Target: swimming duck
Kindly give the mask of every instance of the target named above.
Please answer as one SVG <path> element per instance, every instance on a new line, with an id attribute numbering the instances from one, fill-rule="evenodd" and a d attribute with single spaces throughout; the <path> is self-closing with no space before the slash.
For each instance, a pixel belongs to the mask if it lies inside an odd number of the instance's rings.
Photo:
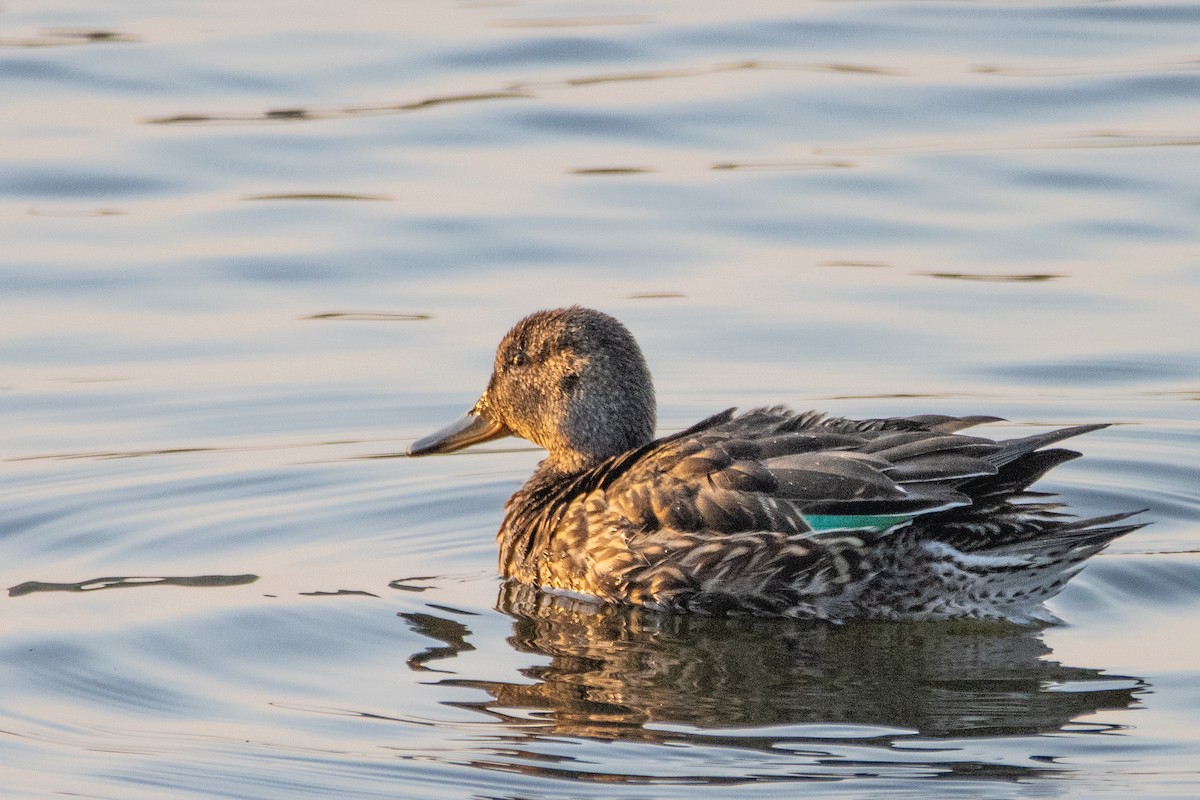
<path id="1" fill-rule="evenodd" d="M 839 621 L 854 619 L 925 620 L 963 617 L 1028 623 L 1057 621 L 1042 603 L 1058 593 L 1088 558 L 1140 525 L 1125 523 L 1131 512 L 1078 520 L 1028 487 L 1044 473 L 1080 453 L 1046 446 L 1106 426 L 1082 425 L 1001 441 L 958 432 L 999 417 L 930 415 L 854 420 L 778 407 L 716 414 L 682 431 L 655 440 L 655 398 L 650 373 L 636 340 L 619 321 L 599 311 L 577 306 L 529 314 L 503 336 L 485 392 L 465 418 L 411 444 L 409 456 L 448 452 L 508 435 L 524 438 L 549 451 L 530 479 L 509 499 L 498 535 L 500 571 L 506 579 L 561 593 L 667 611 L 799 616 Z"/>

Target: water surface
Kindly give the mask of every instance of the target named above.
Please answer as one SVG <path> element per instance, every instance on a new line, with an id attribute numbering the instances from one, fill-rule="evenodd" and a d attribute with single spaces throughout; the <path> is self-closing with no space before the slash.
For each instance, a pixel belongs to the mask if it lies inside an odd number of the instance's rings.
<path id="1" fill-rule="evenodd" d="M 0 11 L 0 580 L 0 769 L 6 796 L 555 798 L 836 797 L 1193 797 L 1200 789 L 1200 656 L 1193 633 L 1200 608 L 1200 325 L 1199 6 L 1193 3 L 735 2 L 571 3 L 407 2 L 219 4 L 13 2 Z M 1083 515 L 1144 508 L 1149 526 L 1113 544 L 1052 604 L 1065 626 L 865 625 L 675 618 L 546 602 L 498 584 L 493 537 L 503 502 L 541 457 L 515 439 L 437 460 L 402 458 L 407 443 L 467 409 L 483 388 L 499 335 L 529 310 L 579 302 L 616 314 L 639 337 L 656 378 L 663 433 L 722 409 L 786 402 L 852 416 L 932 413 L 1004 415 L 996 434 L 1104 420 L 1118 424 L 1077 441 L 1085 454 L 1044 481 Z"/>

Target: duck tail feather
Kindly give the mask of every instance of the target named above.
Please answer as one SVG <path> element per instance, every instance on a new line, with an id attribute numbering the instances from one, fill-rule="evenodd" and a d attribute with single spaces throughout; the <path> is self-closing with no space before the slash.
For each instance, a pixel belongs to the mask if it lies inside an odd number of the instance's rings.
<path id="1" fill-rule="evenodd" d="M 941 433 L 953 433 L 982 424 L 1005 421 L 1004 418 L 988 415 L 979 415 L 958 417 L 939 415 L 918 415 L 905 418 L 930 430 Z"/>
<path id="2" fill-rule="evenodd" d="M 959 490 L 977 498 L 981 498 L 1002 495 L 1013 495 L 1023 492 L 1057 466 L 1080 457 L 1080 452 L 1063 448 L 1055 448 L 1048 450 L 1035 450 L 1003 462 L 995 475 L 985 476 L 973 479 Z"/>
<path id="3" fill-rule="evenodd" d="M 1097 423 L 1063 428 L 1019 438 L 1004 440 L 997 443 L 1003 448 L 995 456 L 995 463 L 1002 465 L 1054 443 L 1090 432 L 1109 427 L 1110 423 Z"/>

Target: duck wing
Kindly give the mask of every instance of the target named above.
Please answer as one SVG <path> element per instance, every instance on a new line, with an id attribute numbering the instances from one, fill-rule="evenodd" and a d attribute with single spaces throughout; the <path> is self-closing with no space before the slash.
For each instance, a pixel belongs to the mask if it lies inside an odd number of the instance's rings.
<path id="1" fill-rule="evenodd" d="M 930 415 L 853 421 L 812 412 L 797 414 L 779 407 L 751 411 L 735 417 L 731 408 L 688 429 L 616 458 L 590 479 L 591 488 L 604 488 L 608 501 L 642 530 L 705 531 L 715 535 L 755 531 L 774 531 L 792 534 L 836 529 L 885 530 L 921 515 L 985 505 L 1005 504 L 1051 467 L 1077 455 L 1072 451 L 1039 448 L 1103 426 L 1078 426 L 1002 442 L 957 431 L 999 418 Z"/>

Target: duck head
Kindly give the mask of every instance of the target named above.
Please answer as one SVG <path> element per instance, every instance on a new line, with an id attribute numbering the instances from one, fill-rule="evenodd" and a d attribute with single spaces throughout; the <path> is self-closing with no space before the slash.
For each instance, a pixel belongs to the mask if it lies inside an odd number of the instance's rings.
<path id="1" fill-rule="evenodd" d="M 410 445 L 409 456 L 449 452 L 508 435 L 522 437 L 546 449 L 549 455 L 542 467 L 568 474 L 582 471 L 606 458 L 646 444 L 654 437 L 655 403 L 651 377 L 639 347 L 629 331 L 613 317 L 591 309 L 576 307 L 536 312 L 521 320 L 505 335 L 496 352 L 493 372 L 484 394 L 465 417 Z"/>

